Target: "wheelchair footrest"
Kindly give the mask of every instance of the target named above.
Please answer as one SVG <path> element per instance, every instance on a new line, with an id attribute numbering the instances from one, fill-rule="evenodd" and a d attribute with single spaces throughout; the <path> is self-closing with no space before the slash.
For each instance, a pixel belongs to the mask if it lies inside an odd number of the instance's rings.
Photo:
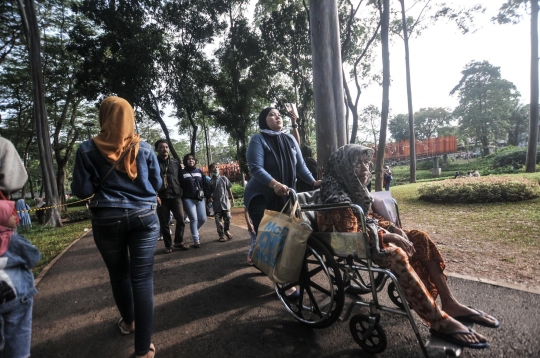
<path id="1" fill-rule="evenodd" d="M 449 342 L 438 337 L 430 336 L 427 341 L 425 345 L 428 354 L 430 358 L 438 358 L 459 357 L 463 351 L 462 347 Z"/>

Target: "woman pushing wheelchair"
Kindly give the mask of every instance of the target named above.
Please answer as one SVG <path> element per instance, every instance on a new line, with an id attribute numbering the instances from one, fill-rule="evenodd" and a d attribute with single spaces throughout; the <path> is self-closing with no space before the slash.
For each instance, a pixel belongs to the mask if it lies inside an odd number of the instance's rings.
<path id="1" fill-rule="evenodd" d="M 324 171 L 321 188 L 321 201 L 326 204 L 347 202 L 360 205 L 366 214 L 377 222 L 378 235 L 380 247 L 384 249 L 384 254 L 373 256 L 373 260 L 377 265 L 391 270 L 397 278 L 400 285 L 409 304 L 430 327 L 430 332 L 436 336 L 463 347 L 480 349 L 488 347 L 487 339 L 462 323 L 472 323 L 497 329 L 500 325 L 495 318 L 479 310 L 463 305 L 452 295 L 443 272 L 445 265 L 440 253 L 428 234 L 419 230 L 403 230 L 386 219 L 379 216 L 371 211 L 372 198 L 364 185 L 371 179 L 369 164 L 373 155 L 373 149 L 353 144 L 339 148 L 329 159 Z M 317 218 L 319 230 L 326 232 L 355 232 L 361 229 L 351 208 L 341 208 L 319 212 Z M 440 308 L 435 301 L 438 295 L 442 301 Z"/>

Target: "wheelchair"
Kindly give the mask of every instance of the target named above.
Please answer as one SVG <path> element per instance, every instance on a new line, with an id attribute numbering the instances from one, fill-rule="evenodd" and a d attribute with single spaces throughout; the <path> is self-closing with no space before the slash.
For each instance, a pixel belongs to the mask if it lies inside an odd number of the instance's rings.
<path id="1" fill-rule="evenodd" d="M 349 327 L 353 338 L 364 351 L 375 354 L 383 352 L 387 346 L 386 333 L 379 323 L 382 312 L 386 312 L 406 316 L 409 321 L 416 338 L 425 357 L 446 356 L 460 356 L 461 347 L 438 341 L 432 337 L 424 344 L 406 299 L 394 274 L 389 270 L 374 266 L 372 256 L 380 249 L 372 246 L 378 245 L 377 234 L 370 233 L 368 229 L 368 219 L 360 206 L 348 203 L 313 205 L 305 205 L 301 199 L 299 209 L 304 219 L 303 225 L 308 225 L 314 230 L 309 238 L 299 280 L 293 283 L 276 284 L 275 291 L 288 312 L 299 322 L 313 328 L 322 328 L 329 327 L 337 321 L 343 322 L 349 320 Z M 330 233 L 316 232 L 316 212 L 339 208 L 351 208 L 357 217 L 363 232 L 353 233 Z M 389 298 L 397 307 L 389 307 L 379 303 L 378 294 L 385 286 L 388 279 L 391 281 L 388 286 Z M 343 314 L 345 304 L 346 292 L 356 294 L 372 294 L 369 302 L 354 299 Z M 300 293 L 299 299 L 293 301 L 286 298 L 285 291 L 294 286 Z M 357 314 L 351 317 L 353 310 L 357 306 L 369 307 L 369 314 Z M 392 199 L 397 215 L 397 223 L 400 227 L 399 214 L 396 201 Z M 291 200 L 298 200 L 297 195 L 291 189 Z M 431 339 L 432 343 L 429 355 L 427 347 Z"/>

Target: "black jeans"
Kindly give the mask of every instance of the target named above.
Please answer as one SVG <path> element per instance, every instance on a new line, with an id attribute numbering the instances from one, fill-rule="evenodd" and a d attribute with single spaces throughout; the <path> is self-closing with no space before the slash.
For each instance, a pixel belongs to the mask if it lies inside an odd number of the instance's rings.
<path id="1" fill-rule="evenodd" d="M 251 219 L 254 226 L 255 232 L 258 233 L 258 228 L 263 217 L 265 209 L 276 211 L 281 211 L 282 207 L 278 207 L 281 205 L 276 199 L 271 203 L 267 202 L 264 196 L 258 195 L 253 198 L 250 202 L 248 210 Z"/>
<path id="2" fill-rule="evenodd" d="M 177 197 L 175 198 L 161 198 L 161 206 L 158 207 L 157 211 L 159 218 L 161 230 L 165 246 L 168 248 L 173 246 L 173 244 L 170 231 L 169 232 L 170 213 L 171 211 L 176 221 L 176 228 L 175 232 L 174 245 L 181 245 L 183 242 L 184 231 L 185 227 L 183 206 L 181 197 Z"/>

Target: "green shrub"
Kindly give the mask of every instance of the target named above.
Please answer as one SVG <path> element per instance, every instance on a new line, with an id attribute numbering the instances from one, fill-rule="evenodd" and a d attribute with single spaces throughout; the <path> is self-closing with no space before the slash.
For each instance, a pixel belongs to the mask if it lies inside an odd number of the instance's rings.
<path id="1" fill-rule="evenodd" d="M 418 192 L 420 194 L 419 199 L 430 202 L 451 203 L 480 203 L 503 202 L 512 202 L 533 199 L 540 196 L 540 186 L 537 181 L 530 180 L 522 177 L 493 177 L 484 177 L 449 179 L 442 181 L 425 184 L 419 187 Z"/>
<path id="2" fill-rule="evenodd" d="M 243 200 L 244 192 L 244 187 L 237 183 L 234 183 L 232 186 L 231 190 L 235 199 L 236 200 L 242 198 Z M 238 206 L 237 204 L 236 206 Z"/>
<path id="3" fill-rule="evenodd" d="M 429 159 L 425 160 L 417 161 L 417 170 L 431 170 L 433 167 L 433 161 L 432 159 Z M 439 160 L 439 168 L 441 165 L 441 160 Z"/>
<path id="4" fill-rule="evenodd" d="M 519 170 L 526 162 L 526 156 L 527 148 L 521 148 L 511 147 L 505 150 L 495 153 L 493 161 L 493 167 L 496 168 L 511 168 L 515 170 Z M 540 162 L 540 149 L 537 155 L 537 159 L 536 163 L 539 164 Z"/>
<path id="5" fill-rule="evenodd" d="M 62 218 L 66 217 L 67 218 L 68 218 L 70 222 L 73 222 L 85 220 L 90 220 L 91 218 L 91 211 L 86 209 L 85 210 L 81 210 L 71 211 L 66 214 L 66 211 L 62 212 Z"/>

